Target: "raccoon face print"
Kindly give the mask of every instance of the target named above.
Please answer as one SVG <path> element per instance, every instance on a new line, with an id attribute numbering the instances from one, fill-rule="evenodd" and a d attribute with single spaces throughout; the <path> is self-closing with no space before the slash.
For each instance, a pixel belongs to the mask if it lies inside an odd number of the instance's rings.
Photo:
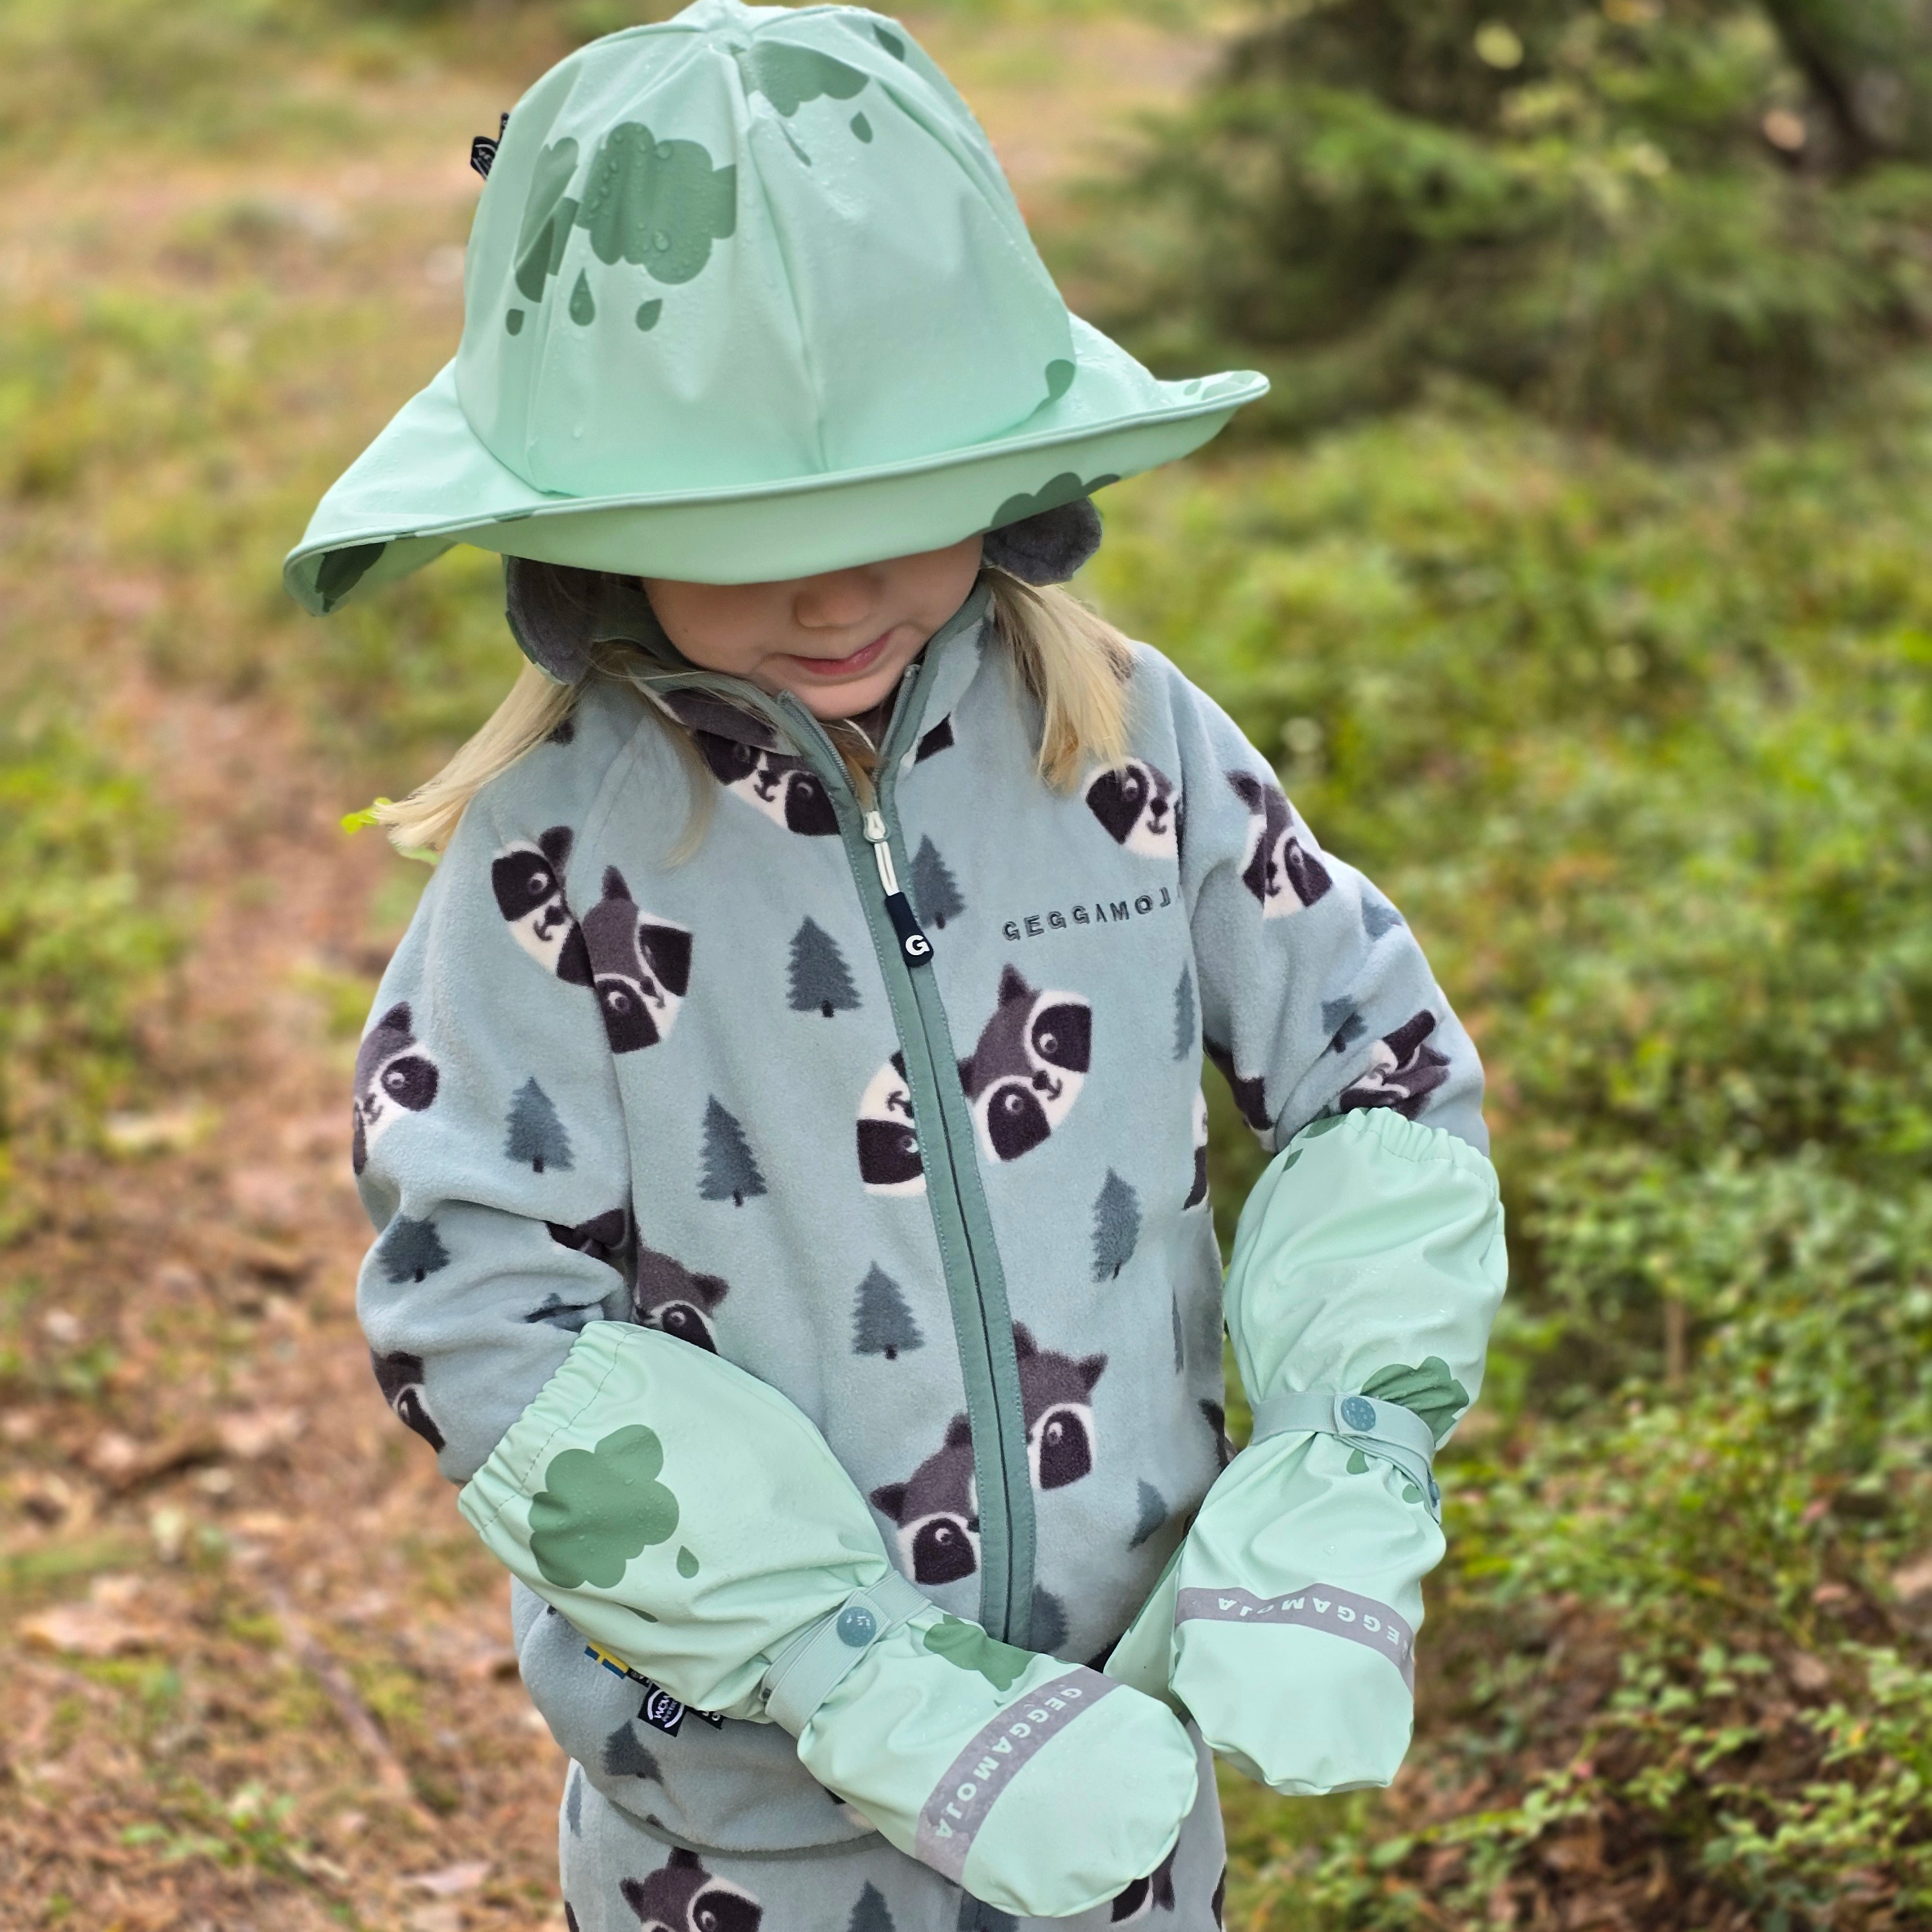
<path id="1" fill-rule="evenodd" d="M 1250 1128 L 1258 1135 L 1267 1136 L 1272 1129 L 1273 1118 L 1266 1096 L 1264 1075 L 1246 1076 L 1239 1074 L 1231 1048 L 1204 1037 L 1203 1050 L 1226 1081 L 1238 1112 Z"/>
<path id="2" fill-rule="evenodd" d="M 555 1243 L 613 1266 L 617 1266 L 630 1241 L 630 1218 L 628 1208 L 620 1206 L 573 1226 L 547 1222 L 548 1232 Z"/>
<path id="3" fill-rule="evenodd" d="M 762 1918 L 762 1906 L 752 1892 L 709 1872 L 696 1852 L 680 1846 L 671 1850 L 666 1865 L 644 1879 L 625 1878 L 620 1882 L 620 1894 L 636 1915 L 643 1932 L 756 1932 Z"/>
<path id="4" fill-rule="evenodd" d="M 382 1396 L 399 1420 L 440 1453 L 445 1445 L 445 1438 L 424 1403 L 422 1390 L 424 1364 L 421 1356 L 401 1352 L 380 1356 L 370 1351 L 371 1366 Z"/>
<path id="5" fill-rule="evenodd" d="M 1040 1351 L 1026 1326 L 1016 1323 L 1013 1333 L 1030 1468 L 1035 1488 L 1044 1490 L 1065 1486 L 1091 1472 L 1095 1436 L 1090 1394 L 1108 1364 L 1105 1353 L 1076 1359 L 1054 1351 Z"/>
<path id="6" fill-rule="evenodd" d="M 1043 1143 L 1064 1121 L 1078 1096 L 1090 1066 L 1092 1015 L 1090 1001 L 1079 994 L 1061 991 L 1036 992 L 1010 964 L 1001 971 L 995 1013 L 984 1028 L 974 1054 L 960 1063 L 959 1072 L 988 1157 L 1002 1162 L 1016 1159 Z"/>
<path id="7" fill-rule="evenodd" d="M 1140 856 L 1174 860 L 1178 853 L 1179 805 L 1174 783 L 1154 766 L 1133 758 L 1117 765 L 1103 768 L 1090 778 L 1084 789 L 1085 802 L 1117 844 Z"/>
<path id="8" fill-rule="evenodd" d="M 1339 1112 L 1386 1106 L 1412 1120 L 1420 1113 L 1427 1096 L 1448 1081 L 1448 1056 L 1426 1043 L 1437 1025 L 1435 1016 L 1425 1009 L 1376 1042 L 1369 1068 L 1344 1090 L 1336 1102 Z"/>
<path id="9" fill-rule="evenodd" d="M 358 1176 L 365 1168 L 369 1149 L 405 1112 L 422 1112 L 435 1101 L 440 1078 L 435 1062 L 417 1049 L 409 1004 L 398 1004 L 382 1016 L 362 1042 L 358 1052 L 354 1079 L 352 1165 Z"/>
<path id="10" fill-rule="evenodd" d="M 1198 1086 L 1193 1096 L 1192 1119 L 1193 1164 L 1192 1186 L 1183 1204 L 1184 1210 L 1196 1207 L 1207 1198 L 1208 1190 L 1208 1111 L 1205 1094 Z"/>
<path id="11" fill-rule="evenodd" d="M 1132 1881 L 1112 1900 L 1109 1915 L 1109 1924 L 1118 1924 L 1140 1919 L 1156 1909 L 1171 1912 L 1176 1908 L 1173 1872 L 1178 1849 L 1178 1844 L 1149 1876 Z"/>
<path id="12" fill-rule="evenodd" d="M 1264 919 L 1288 916 L 1316 902 L 1331 889 L 1333 880 L 1318 857 L 1297 838 L 1288 801 L 1279 787 L 1244 770 L 1228 772 L 1228 783 L 1252 814 L 1240 878 L 1244 884 L 1260 904 Z"/>
<path id="13" fill-rule="evenodd" d="M 644 915 L 633 902 L 622 873 L 611 866 L 603 874 L 603 898 L 584 917 L 583 931 L 592 981 L 612 1052 L 620 1054 L 653 1046 L 669 1036 L 690 982 L 692 935 L 688 928 Z"/>
<path id="14" fill-rule="evenodd" d="M 632 1300 L 633 1317 L 640 1324 L 680 1338 L 713 1354 L 718 1352 L 711 1318 L 729 1291 L 725 1282 L 714 1275 L 692 1272 L 672 1256 L 640 1246 Z"/>
<path id="15" fill-rule="evenodd" d="M 535 842 L 518 841 L 503 848 L 491 862 L 491 884 L 499 909 L 520 946 L 541 965 L 569 983 L 588 986 L 592 980 L 585 940 L 564 898 L 563 875 L 574 838 L 569 827 L 556 825 L 540 833 Z"/>
<path id="16" fill-rule="evenodd" d="M 915 1132 L 903 1054 L 896 1052 L 870 1080 L 861 1098 L 856 1124 L 857 1158 L 862 1183 L 868 1192 L 880 1195 L 913 1196 L 923 1193 L 926 1184 L 918 1139 Z"/>
<path id="17" fill-rule="evenodd" d="M 786 830 L 806 836 L 836 836 L 838 828 L 836 812 L 823 784 L 800 758 L 699 730 L 692 735 L 717 782 Z"/>
<path id="18" fill-rule="evenodd" d="M 895 1524 L 901 1564 L 917 1584 L 932 1586 L 960 1580 L 976 1573 L 979 1567 L 980 1539 L 970 1420 L 962 1413 L 952 1419 L 940 1449 L 919 1466 L 908 1482 L 884 1484 L 871 1491 L 869 1500 Z"/>

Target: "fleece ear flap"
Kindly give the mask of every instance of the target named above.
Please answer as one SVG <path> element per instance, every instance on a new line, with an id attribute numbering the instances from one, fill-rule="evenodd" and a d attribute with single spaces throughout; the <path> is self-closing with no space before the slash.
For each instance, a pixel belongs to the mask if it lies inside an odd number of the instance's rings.
<path id="1" fill-rule="evenodd" d="M 1102 536 L 1102 518 L 1090 496 L 1084 496 L 1030 516 L 986 534 L 982 556 L 984 564 L 1035 586 L 1056 584 L 1069 580 L 1098 549 Z"/>
<path id="2" fill-rule="evenodd" d="M 603 592 L 600 573 L 506 555 L 504 562 L 506 618 L 516 642 L 528 659 L 556 681 L 568 685 L 580 682 L 590 669 L 589 650 Z"/>

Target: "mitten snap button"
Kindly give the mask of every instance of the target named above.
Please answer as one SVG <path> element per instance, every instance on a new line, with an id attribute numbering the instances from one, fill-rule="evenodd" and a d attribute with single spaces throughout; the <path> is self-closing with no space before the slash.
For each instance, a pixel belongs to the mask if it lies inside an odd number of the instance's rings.
<path id="1" fill-rule="evenodd" d="M 1351 1430 L 1362 1431 L 1373 1430 L 1377 1421 L 1375 1406 L 1371 1401 L 1358 1395 L 1352 1395 L 1344 1399 L 1340 1406 L 1340 1413 L 1342 1422 Z"/>
<path id="2" fill-rule="evenodd" d="M 843 1643 L 854 1648 L 864 1648 L 878 1633 L 878 1621 L 873 1612 L 862 1605 L 851 1605 L 841 1612 L 835 1627 L 838 1636 Z"/>

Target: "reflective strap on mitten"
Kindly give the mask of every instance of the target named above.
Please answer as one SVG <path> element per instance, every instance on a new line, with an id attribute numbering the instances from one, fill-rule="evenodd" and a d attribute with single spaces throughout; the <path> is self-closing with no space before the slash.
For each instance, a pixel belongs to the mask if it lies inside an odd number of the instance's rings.
<path id="1" fill-rule="evenodd" d="M 795 1738 L 874 1642 L 931 1605 L 930 1600 L 895 1571 L 869 1587 L 854 1592 L 841 1606 L 810 1626 L 783 1650 L 766 1672 L 764 1681 L 766 1715 Z"/>
<path id="2" fill-rule="evenodd" d="M 1397 1465 L 1425 1497 L 1432 1514 L 1440 1521 L 1440 1490 L 1431 1473 L 1435 1444 L 1434 1432 L 1423 1418 L 1402 1405 L 1378 1401 L 1360 1394 L 1316 1389 L 1281 1394 L 1265 1398 L 1254 1406 L 1252 1442 L 1285 1433 L 1302 1432 L 1332 1435 L 1365 1455 L 1376 1455 Z"/>

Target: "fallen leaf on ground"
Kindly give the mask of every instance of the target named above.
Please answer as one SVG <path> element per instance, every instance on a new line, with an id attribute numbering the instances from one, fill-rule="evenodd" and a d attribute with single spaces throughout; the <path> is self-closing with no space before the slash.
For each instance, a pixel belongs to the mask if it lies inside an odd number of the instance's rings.
<path id="1" fill-rule="evenodd" d="M 132 1608 L 142 1589 L 142 1580 L 132 1575 L 108 1575 L 94 1578 L 87 1600 L 62 1605 L 21 1619 L 16 1628 L 22 1639 L 59 1653 L 99 1658 L 160 1647 L 167 1634 L 163 1626 L 140 1616 Z"/>
<path id="2" fill-rule="evenodd" d="M 1889 1582 L 1902 1602 L 1915 1604 L 1922 1599 L 1932 1598 L 1932 1550 L 1912 1558 L 1893 1572 Z"/>
<path id="3" fill-rule="evenodd" d="M 490 1860 L 479 1860 L 458 1863 L 433 1872 L 405 1876 L 403 1882 L 418 1887 L 438 1898 L 450 1898 L 475 1888 L 487 1877 L 492 1867 Z"/>
<path id="4" fill-rule="evenodd" d="M 254 1460 L 294 1441 L 302 1432 L 306 1421 L 302 1411 L 292 1408 L 265 1408 L 224 1416 L 217 1425 L 217 1433 L 224 1452 L 243 1460 Z"/>

